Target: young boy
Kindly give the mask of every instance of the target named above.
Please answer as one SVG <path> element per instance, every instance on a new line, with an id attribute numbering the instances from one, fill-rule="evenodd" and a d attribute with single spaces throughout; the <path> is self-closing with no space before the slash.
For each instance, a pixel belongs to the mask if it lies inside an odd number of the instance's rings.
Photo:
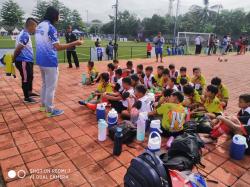
<path id="1" fill-rule="evenodd" d="M 138 111 L 138 113 L 145 112 L 151 112 L 152 110 L 151 104 L 148 99 L 146 95 L 147 90 L 144 85 L 137 85 L 135 89 L 135 100 L 134 104 L 132 104 L 130 98 L 128 101 L 128 108 L 122 112 L 122 117 L 131 119 L 131 110 L 133 109 L 137 109 Z"/>
<path id="2" fill-rule="evenodd" d="M 153 67 L 151 66 L 147 66 L 149 67 L 146 67 L 145 71 L 144 84 L 147 89 L 150 89 L 154 87 L 153 83 L 154 81 L 154 77 L 152 73 L 153 73 Z"/>
<path id="3" fill-rule="evenodd" d="M 96 49 L 97 53 L 97 57 L 98 61 L 102 61 L 103 53 L 103 51 L 100 44 L 99 44 L 97 48 Z"/>
<path id="4" fill-rule="evenodd" d="M 147 58 L 151 58 L 151 56 L 152 46 L 150 42 L 148 42 L 147 45 Z"/>
<path id="5" fill-rule="evenodd" d="M 173 90 L 169 89 L 164 89 L 162 92 L 162 96 L 161 96 L 157 105 L 158 106 L 159 106 L 164 103 L 168 103 L 169 101 L 169 99 L 171 95 L 173 92 Z"/>
<path id="6" fill-rule="evenodd" d="M 170 78 L 169 70 L 166 68 L 163 70 L 163 76 L 162 74 L 163 80 L 163 82 L 162 87 L 165 88 L 167 87 L 168 81 Z"/>
<path id="7" fill-rule="evenodd" d="M 169 66 L 170 72 L 170 78 L 172 78 L 172 77 L 176 79 L 178 76 L 178 72 L 175 68 L 175 65 L 174 64 L 170 64 Z"/>
<path id="8" fill-rule="evenodd" d="M 115 70 L 118 69 L 120 69 L 119 62 L 118 60 L 113 60 L 113 65 L 115 66 Z"/>
<path id="9" fill-rule="evenodd" d="M 183 87 L 184 95 L 184 100 L 182 104 L 185 107 L 187 107 L 191 109 L 191 110 L 196 108 L 199 107 L 202 102 L 201 103 L 201 98 L 197 91 L 190 85 L 186 85 Z"/>
<path id="10" fill-rule="evenodd" d="M 176 81 L 178 85 L 179 84 L 180 84 L 181 77 L 182 78 L 186 78 L 188 82 L 190 82 L 190 78 L 187 74 L 187 68 L 185 67 L 181 67 L 180 70 L 180 76 L 179 74 Z"/>
<path id="11" fill-rule="evenodd" d="M 109 63 L 107 66 L 107 71 L 108 71 L 111 84 L 114 84 L 115 83 L 114 78 L 115 80 L 115 71 L 114 73 L 115 67 L 113 63 Z"/>
<path id="12" fill-rule="evenodd" d="M 202 107 L 200 107 L 192 111 L 194 112 L 198 112 L 200 111 L 206 113 L 206 115 L 212 119 L 219 115 L 222 115 L 223 111 L 223 109 L 222 105 L 220 101 L 216 95 L 218 94 L 218 88 L 216 86 L 210 85 L 208 85 L 206 91 L 205 90 L 204 106 Z"/>
<path id="13" fill-rule="evenodd" d="M 143 66 L 144 65 L 141 64 L 137 65 L 136 72 L 136 74 L 137 74 L 139 78 L 141 83 L 143 84 L 144 80 L 145 74 L 143 70 Z"/>
<path id="14" fill-rule="evenodd" d="M 155 87 L 162 87 L 163 85 L 163 74 L 164 66 L 158 66 L 157 69 L 157 74 L 155 75 L 154 76 L 155 83 L 154 84 Z"/>
<path id="15" fill-rule="evenodd" d="M 180 82 L 178 86 L 177 85 L 178 90 L 182 93 L 184 93 L 184 89 L 183 89 L 185 85 L 189 85 L 189 84 L 186 78 L 184 78 L 184 77 L 180 79 Z"/>
<path id="16" fill-rule="evenodd" d="M 130 77 L 126 77 L 122 79 L 122 84 L 123 90 L 121 94 L 113 93 L 115 94 L 109 94 L 105 93 L 101 96 L 106 99 L 111 103 L 111 107 L 115 109 L 118 113 L 120 113 L 124 110 L 127 110 L 128 106 L 128 99 L 131 99 L 131 104 L 133 105 L 134 100 L 133 99 L 134 95 L 134 91 L 132 86 L 131 79 Z"/>
<path id="17" fill-rule="evenodd" d="M 88 75 L 90 79 L 90 83 L 93 83 L 96 78 L 97 78 L 99 73 L 96 68 L 95 69 L 94 62 L 92 61 L 88 61 L 88 66 L 87 64 L 88 71 Z"/>
<path id="18" fill-rule="evenodd" d="M 137 74 L 134 74 L 130 76 L 131 78 L 132 87 L 135 88 L 137 87 L 135 86 L 141 85 L 140 80 Z"/>
<path id="19" fill-rule="evenodd" d="M 170 89 L 174 91 L 172 92 L 179 91 L 176 85 L 175 86 L 176 82 L 176 79 L 173 77 L 171 77 L 168 81 L 168 83 L 166 89 Z"/>
<path id="20" fill-rule="evenodd" d="M 126 69 L 124 69 L 124 70 L 123 74 L 124 72 L 123 77 L 125 77 L 129 76 L 135 73 L 135 71 L 133 67 L 133 62 L 132 61 L 128 61 L 126 64 Z"/>
<path id="21" fill-rule="evenodd" d="M 195 67 L 194 69 L 193 67 L 193 75 L 194 75 L 192 79 L 191 80 L 191 81 L 194 85 L 195 91 L 196 89 L 201 96 L 205 88 L 206 82 L 205 78 L 201 73 L 201 69 L 199 67 Z"/>
<path id="22" fill-rule="evenodd" d="M 158 108 L 154 111 L 149 113 L 148 115 L 151 116 L 157 115 L 157 114 L 162 116 L 162 126 L 163 134 L 169 136 L 177 136 L 183 133 L 183 125 L 185 121 L 185 117 L 186 115 L 185 108 L 180 104 L 183 102 L 184 96 L 179 92 L 176 92 L 172 93 L 169 99 L 169 103 L 165 103 L 163 104 Z"/>
<path id="23" fill-rule="evenodd" d="M 80 106 L 81 105 L 85 105 L 96 97 L 97 97 L 97 101 L 96 99 L 95 103 L 98 103 L 103 92 L 104 93 L 112 93 L 113 91 L 112 84 L 108 81 L 110 81 L 109 74 L 107 73 L 102 73 L 100 76 L 100 82 L 98 86 L 97 85 L 97 89 L 94 93 L 93 91 L 90 96 L 85 100 L 83 100 L 79 101 Z"/>
<path id="24" fill-rule="evenodd" d="M 116 69 L 115 72 L 115 81 L 117 85 L 118 83 L 119 87 L 118 91 L 121 92 L 123 91 L 122 82 L 122 78 L 123 80 L 122 75 L 122 69 Z"/>
<path id="25" fill-rule="evenodd" d="M 32 92 L 33 86 L 32 87 L 33 81 L 33 64 L 34 60 L 33 55 L 33 51 L 31 37 L 30 35 L 34 33 L 36 29 L 37 24 L 36 20 L 32 18 L 28 18 L 26 21 L 24 30 L 22 30 L 16 39 L 16 46 L 13 57 L 13 62 L 15 62 L 15 67 L 19 70 L 22 80 L 22 88 L 24 96 L 24 100 L 22 100 L 26 103 L 35 103 L 38 102 L 31 97 L 38 96 L 40 96 L 39 95 Z"/>
<path id="26" fill-rule="evenodd" d="M 223 83 L 222 85 L 222 81 L 219 77 L 215 77 L 211 80 L 211 84 L 217 87 L 218 89 L 218 93 L 217 97 L 219 98 L 223 105 L 223 107 L 226 107 L 229 99 L 229 92 L 227 88 Z"/>
<path id="27" fill-rule="evenodd" d="M 237 119 L 236 117 L 218 116 L 217 119 L 221 121 L 226 125 L 228 126 L 231 131 L 235 134 L 240 134 L 246 136 L 249 140 L 250 132 L 250 94 L 243 94 L 239 96 L 239 105 L 240 111 L 238 112 Z"/>

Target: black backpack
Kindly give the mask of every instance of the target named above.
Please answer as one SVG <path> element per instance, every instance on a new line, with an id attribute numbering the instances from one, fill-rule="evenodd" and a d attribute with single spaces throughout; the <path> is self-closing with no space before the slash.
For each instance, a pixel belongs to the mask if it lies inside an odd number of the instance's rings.
<path id="1" fill-rule="evenodd" d="M 150 151 L 148 150 L 147 150 L 139 156 L 133 159 L 132 160 L 126 174 L 125 173 L 124 180 L 124 186 L 127 187 L 172 187 L 171 177 L 170 176 L 169 171 L 164 165 L 160 158 Z"/>
<path id="2" fill-rule="evenodd" d="M 122 142 L 124 144 L 129 144 L 133 142 L 136 136 L 136 131 L 137 131 L 136 127 L 130 122 L 128 121 L 124 121 L 119 124 L 111 127 L 110 129 L 109 127 L 109 136 L 114 142 L 114 137 L 116 130 L 117 126 L 118 127 L 122 128 L 122 135 L 123 133 Z"/>
<path id="3" fill-rule="evenodd" d="M 197 121 L 193 121 L 193 120 L 185 122 L 183 128 L 184 126 L 184 132 L 191 133 L 201 133 L 210 134 L 212 130 L 211 123 L 210 121 L 205 118 L 202 118 Z"/>
<path id="4" fill-rule="evenodd" d="M 161 157 L 164 162 L 164 163 L 168 168 L 173 169 L 180 170 L 178 171 L 192 170 L 193 166 L 197 165 L 198 164 L 202 165 L 201 162 L 201 157 L 202 155 L 201 148 L 204 147 L 204 143 L 200 138 L 198 135 L 190 133 L 185 133 L 181 135 L 176 137 L 174 141 L 173 141 L 169 150 L 168 149 L 168 153 L 162 156 Z"/>

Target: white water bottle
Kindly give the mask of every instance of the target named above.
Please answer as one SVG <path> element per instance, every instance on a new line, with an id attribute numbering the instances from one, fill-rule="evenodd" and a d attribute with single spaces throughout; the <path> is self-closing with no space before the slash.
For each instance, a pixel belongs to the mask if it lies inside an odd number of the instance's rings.
<path id="1" fill-rule="evenodd" d="M 140 113 L 139 116 L 139 118 L 137 122 L 137 140 L 140 141 L 144 141 L 145 136 L 146 122 L 146 118 L 144 113 Z"/>

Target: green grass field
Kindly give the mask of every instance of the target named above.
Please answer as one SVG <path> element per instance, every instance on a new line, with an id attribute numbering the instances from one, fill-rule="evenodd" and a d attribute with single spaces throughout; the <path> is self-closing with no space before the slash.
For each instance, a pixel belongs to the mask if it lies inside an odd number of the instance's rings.
<path id="1" fill-rule="evenodd" d="M 142 58 L 146 58 L 146 43 L 144 42 L 136 43 L 138 42 L 129 41 L 127 42 L 118 42 L 119 47 L 118 50 L 118 58 L 121 59 Z M 83 45 L 78 47 L 77 46 L 77 51 L 78 57 L 81 62 L 84 61 L 88 61 L 90 58 L 90 48 L 94 46 L 94 42 L 89 39 L 85 39 Z M 15 46 L 15 42 L 13 39 L 12 41 L 10 36 L 6 36 L 4 37 L 0 36 L 0 49 L 4 49 L 8 48 L 13 49 Z M 65 51 L 59 51 L 58 53 L 58 57 L 60 62 L 66 62 L 66 55 Z M 102 41 L 101 40 L 101 45 L 105 48 L 108 43 L 107 39 Z M 34 54 L 36 52 L 34 40 L 34 37 L 32 37 L 32 41 L 34 50 Z M 63 36 L 62 38 L 60 38 L 61 43 L 65 43 L 65 40 Z M 165 44 L 164 49 L 164 56 L 166 56 L 166 48 L 167 46 Z"/>

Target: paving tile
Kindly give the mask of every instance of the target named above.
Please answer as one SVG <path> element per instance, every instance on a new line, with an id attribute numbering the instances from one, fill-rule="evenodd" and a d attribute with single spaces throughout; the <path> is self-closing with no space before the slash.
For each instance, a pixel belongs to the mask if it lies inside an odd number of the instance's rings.
<path id="1" fill-rule="evenodd" d="M 54 166 L 55 169 L 62 170 L 64 174 L 68 174 L 73 172 L 77 170 L 77 169 L 71 161 L 68 161 L 64 162 L 58 165 Z"/>
<path id="2" fill-rule="evenodd" d="M 113 187 L 117 186 L 116 182 L 107 174 L 106 174 L 102 176 L 95 180 L 96 181 L 91 182 L 91 186 L 94 187 Z"/>
<path id="3" fill-rule="evenodd" d="M 24 153 L 29 152 L 38 148 L 35 142 L 28 142 L 30 143 L 19 145 L 18 144 L 18 148 L 20 152 L 20 153 Z"/>
<path id="4" fill-rule="evenodd" d="M 115 158 L 122 163 L 124 165 L 128 163 L 130 163 L 130 162 L 134 157 L 132 154 L 127 151 L 123 151 L 121 155 Z"/>
<path id="5" fill-rule="evenodd" d="M 47 160 L 45 158 L 41 158 L 41 159 L 30 162 L 26 164 L 29 170 L 32 171 L 32 170 L 34 171 L 36 170 L 49 168 L 51 167 Z M 32 172 L 31 173 L 32 175 Z"/>
<path id="6" fill-rule="evenodd" d="M 107 152 L 104 148 L 100 148 L 102 149 L 98 149 L 90 153 L 89 153 L 92 158 L 97 162 L 101 160 L 103 160 L 108 157 L 112 155 L 111 154 Z"/>
<path id="7" fill-rule="evenodd" d="M 250 177 L 250 170 L 246 171 L 242 177 L 240 179 L 246 182 L 250 185 L 250 179 L 249 181 Z"/>
<path id="8" fill-rule="evenodd" d="M 2 169 L 2 173 L 4 181 L 9 182 L 15 180 L 20 178 L 17 176 L 24 177 L 29 175 L 29 171 L 25 165 L 23 164 L 21 165 L 15 166 L 8 169 L 4 168 Z M 10 178 L 8 175 L 8 173 L 10 170 L 14 170 L 16 172 L 16 176 L 14 178 Z"/>
<path id="9" fill-rule="evenodd" d="M 68 128 L 64 130 L 73 138 L 77 137 L 82 136 L 85 134 L 80 128 L 76 127 L 72 128 Z"/>
<path id="10" fill-rule="evenodd" d="M 22 154 L 23 159 L 25 162 L 26 163 L 36 160 L 37 160 L 44 157 L 42 153 L 39 149 L 38 149 L 25 153 Z"/>
<path id="11" fill-rule="evenodd" d="M 70 149 L 67 149 L 65 152 L 68 157 L 72 159 L 73 158 L 81 156 L 83 156 L 87 153 L 83 150 L 84 149 L 79 146 L 77 146 Z"/>
<path id="12" fill-rule="evenodd" d="M 232 185 L 232 187 L 249 187 L 249 184 L 241 180 L 238 180 L 237 182 Z"/>
<path id="13" fill-rule="evenodd" d="M 14 142 L 10 133 L 6 133 L 8 134 L 4 134 L 0 136 L 0 150 L 4 150 L 15 146 Z"/>
<path id="14" fill-rule="evenodd" d="M 222 168 L 231 173 L 237 177 L 239 177 L 243 175 L 246 171 L 247 170 L 239 166 L 233 162 L 229 160 L 222 164 L 221 166 Z"/>
<path id="15" fill-rule="evenodd" d="M 24 164 L 24 162 L 21 156 L 20 155 L 16 155 L 18 156 L 15 156 L 5 159 L 1 161 L 1 165 L 2 171 L 5 171 L 6 172 L 13 169 L 13 168 L 17 168 L 15 167 L 20 166 Z"/>
<path id="16" fill-rule="evenodd" d="M 87 154 L 83 155 L 81 155 L 74 158 L 72 160 L 75 166 L 79 169 L 85 168 L 86 167 L 90 165 L 95 163 L 95 161 Z"/>
<path id="17" fill-rule="evenodd" d="M 32 134 L 33 139 L 37 141 L 40 140 L 47 138 L 51 137 L 50 136 L 47 131 L 44 131 L 40 132 Z"/>
<path id="18" fill-rule="evenodd" d="M 124 175 L 126 174 L 127 170 L 128 169 L 123 166 L 119 168 L 110 172 L 109 173 L 109 174 L 116 183 L 120 185 L 121 184 L 124 182 Z"/>
<path id="19" fill-rule="evenodd" d="M 211 177 L 212 176 L 214 177 L 223 183 L 224 184 L 228 186 L 230 186 L 236 182 L 237 178 L 237 177 L 230 173 L 224 170 L 223 168 L 219 167 L 211 173 Z"/>
<path id="20" fill-rule="evenodd" d="M 109 157 L 105 159 L 98 162 L 106 172 L 109 172 L 121 166 L 121 163 L 117 161 L 114 157 Z"/>
<path id="21" fill-rule="evenodd" d="M 45 184 L 47 184 L 52 181 L 53 181 L 52 177 L 53 175 L 48 172 L 43 172 L 39 173 L 36 173 L 31 175 L 31 177 L 36 187 L 37 186 L 41 186 Z"/>
<path id="22" fill-rule="evenodd" d="M 243 156 L 245 157 L 241 160 L 235 160 L 231 159 L 231 161 L 232 161 L 238 165 L 246 169 L 250 169 L 250 156 Z"/>
<path id="23" fill-rule="evenodd" d="M 68 187 L 73 186 L 71 187 L 75 186 L 78 186 L 83 184 L 86 183 L 86 179 L 83 177 L 79 171 L 76 171 L 68 175 L 68 178 L 64 179 L 62 179 L 62 181 L 65 186 L 70 186 Z"/>
<path id="24" fill-rule="evenodd" d="M 41 186 L 42 187 L 63 187 L 62 183 L 58 180 L 53 180 L 55 181 L 52 181 L 48 183 Z"/>
<path id="25" fill-rule="evenodd" d="M 35 186 L 33 182 L 30 178 L 31 177 L 27 177 L 23 179 L 20 179 L 7 183 L 7 187 L 23 187 L 21 186 L 30 187 L 35 187 Z"/>
<path id="26" fill-rule="evenodd" d="M 33 140 L 31 136 L 30 135 L 27 130 L 23 130 L 21 131 L 17 131 L 12 133 L 14 140 L 16 143 L 16 145 L 27 144 L 25 143 L 33 142 Z"/>
<path id="27" fill-rule="evenodd" d="M 202 169 L 205 173 L 209 174 L 214 170 L 218 167 L 217 166 L 211 162 L 205 159 L 202 159 L 201 163 L 202 161 L 202 163 L 205 167 L 206 168 L 201 168 L 201 171 Z"/>
<path id="28" fill-rule="evenodd" d="M 40 140 L 36 142 L 39 148 L 43 148 L 54 144 L 56 143 L 54 139 L 50 137 L 48 138 L 47 138 Z"/>
<path id="29" fill-rule="evenodd" d="M 226 159 L 212 152 L 209 153 L 204 156 L 205 159 L 210 161 L 216 165 L 219 166 L 220 165 L 228 159 Z"/>
<path id="30" fill-rule="evenodd" d="M 60 147 L 56 144 L 52 145 L 47 147 L 45 147 L 41 149 L 44 155 L 48 157 L 48 156 L 58 153 L 62 151 Z"/>
<path id="31" fill-rule="evenodd" d="M 60 164 L 69 160 L 67 156 L 66 157 L 65 153 L 61 152 L 59 153 L 57 153 L 52 155 L 48 157 L 47 158 L 50 164 L 53 166 Z"/>
<path id="32" fill-rule="evenodd" d="M 212 151 L 214 153 L 221 157 L 228 159 L 230 157 L 229 152 L 229 150 L 223 147 L 219 146 L 217 148 Z"/>
<path id="33" fill-rule="evenodd" d="M 59 142 L 58 144 L 61 148 L 64 152 L 65 151 L 69 149 L 73 149 L 71 148 L 75 147 L 79 145 L 72 139 L 67 140 L 62 142 Z"/>
<path id="34" fill-rule="evenodd" d="M 16 147 L 13 147 L 8 149 L 2 150 L 0 152 L 0 160 L 8 158 L 13 156 L 18 155 L 20 154 L 17 149 Z"/>
<path id="35" fill-rule="evenodd" d="M 97 164 L 92 164 L 94 165 L 90 165 L 80 170 L 80 171 L 87 180 L 87 181 L 91 182 L 97 179 L 103 175 L 105 174 L 105 172 L 101 167 L 101 166 Z"/>

